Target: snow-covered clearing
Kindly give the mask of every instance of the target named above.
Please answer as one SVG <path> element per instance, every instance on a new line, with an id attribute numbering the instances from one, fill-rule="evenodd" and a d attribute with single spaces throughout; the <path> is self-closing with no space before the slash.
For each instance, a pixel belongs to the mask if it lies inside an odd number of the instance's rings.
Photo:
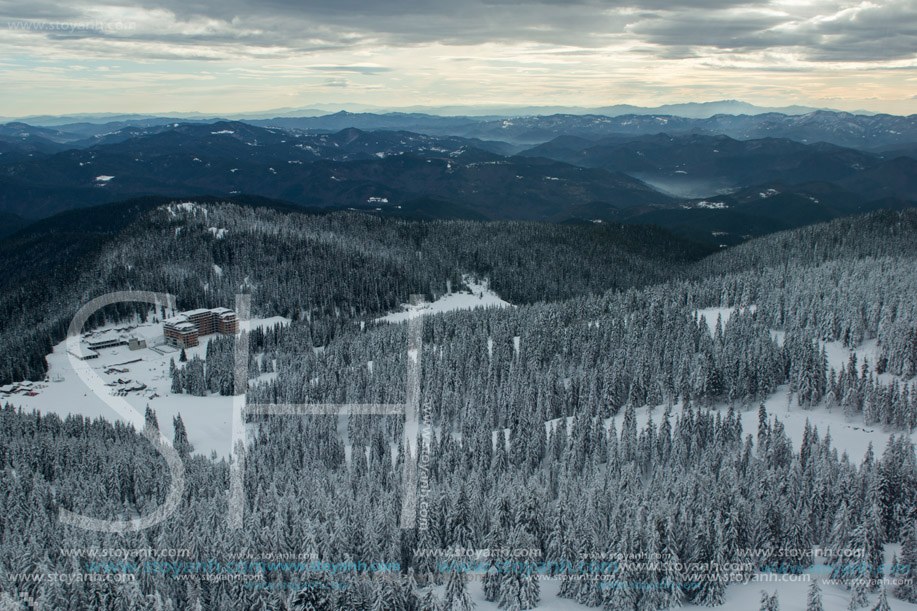
<path id="1" fill-rule="evenodd" d="M 404 304 L 401 310 L 376 319 L 380 322 L 398 323 L 406 321 L 417 315 L 434 314 L 458 310 L 493 307 L 507 307 L 512 305 L 502 299 L 490 289 L 486 281 L 479 281 L 468 275 L 463 275 L 463 281 L 470 291 L 449 292 L 433 302 L 418 305 Z"/>
<path id="2" fill-rule="evenodd" d="M 716 323 L 718 318 L 721 318 L 721 324 L 724 328 L 735 308 L 712 307 L 697 310 L 696 314 L 699 318 L 703 318 L 706 322 L 710 330 L 711 334 L 714 333 Z M 747 308 L 751 312 L 756 312 L 756 305 L 751 305 Z M 746 309 L 745 307 L 739 307 L 740 312 Z"/>
<path id="3" fill-rule="evenodd" d="M 876 455 L 881 455 L 890 436 L 902 432 L 880 426 L 865 427 L 861 415 L 849 420 L 840 408 L 830 411 L 825 408 L 823 401 L 810 410 L 799 407 L 795 397 L 791 398 L 788 386 L 782 385 L 763 402 L 769 414 L 778 416 L 785 426 L 787 434 L 797 446 L 801 441 L 806 420 L 818 428 L 821 437 L 830 431 L 833 444 L 841 452 L 846 451 L 853 461 L 860 462 L 871 442 Z M 839 342 L 822 342 L 826 352 L 829 367 L 839 370 L 846 366 L 852 354 L 856 354 L 858 367 L 862 365 L 864 358 L 872 365 L 877 361 L 878 348 L 876 339 L 870 339 L 853 349 L 847 348 Z M 714 307 L 697 310 L 696 315 L 705 320 L 712 335 L 719 316 L 724 327 L 735 309 Z M 756 434 L 757 426 L 757 403 L 741 414 L 744 433 Z M 877 376 L 881 382 L 888 383 L 901 379 L 888 373 Z M 638 421 L 641 427 L 647 418 L 647 407 L 638 411 Z M 783 331 L 772 330 L 772 336 L 781 345 L 785 335 Z M 657 407 L 654 411 L 657 422 L 662 413 L 662 407 Z M 911 439 L 917 444 L 917 431 L 911 434 Z M 756 306 L 751 304 L 748 309 L 754 313 Z M 623 413 L 619 413 L 618 419 L 623 419 Z"/>
<path id="4" fill-rule="evenodd" d="M 168 209 L 170 216 L 173 217 L 177 216 L 181 213 L 188 213 L 196 215 L 199 210 L 206 218 L 207 214 L 207 208 L 193 202 L 181 202 L 179 203 L 175 203 L 169 204 Z"/>
<path id="5" fill-rule="evenodd" d="M 847 452 L 853 462 L 857 464 L 862 460 L 870 443 L 877 456 L 881 456 L 891 435 L 901 434 L 900 430 L 888 430 L 880 426 L 865 427 L 861 417 L 848 421 L 839 407 L 829 412 L 822 404 L 808 410 L 799 407 L 794 396 L 791 401 L 788 385 L 782 385 L 763 402 L 770 417 L 777 416 L 784 426 L 785 431 L 797 450 L 801 444 L 806 420 L 818 428 L 819 437 L 823 437 L 830 432 L 833 447 L 837 447 L 839 453 Z M 740 414 L 744 434 L 756 435 L 758 423 L 758 403 L 746 407 Z M 664 406 L 644 407 L 635 410 L 638 430 L 644 427 L 651 413 L 655 423 L 659 424 L 664 413 Z M 623 408 L 614 418 L 616 430 L 621 431 L 624 414 Z M 673 419 L 681 413 L 683 405 L 679 403 L 673 406 Z M 917 431 L 911 434 L 911 438 L 917 445 Z M 729 407 L 719 403 L 718 409 L 725 410 Z"/>
<path id="6" fill-rule="evenodd" d="M 173 436 L 173 417 L 180 414 L 196 452 L 208 456 L 214 451 L 219 456 L 229 456 L 231 450 L 233 398 L 219 395 L 200 397 L 183 394 L 172 394 L 168 363 L 173 360 L 178 364 L 180 351 L 161 345 L 162 339 L 162 324 L 157 322 L 146 322 L 138 325 L 114 325 L 83 334 L 94 341 L 115 338 L 126 332 L 144 338 L 148 347 L 131 351 L 127 345 L 98 350 L 100 357 L 86 361 L 98 376 L 111 387 L 111 392 L 126 391 L 124 398 L 142 415 L 147 404 L 156 411 L 162 433 L 170 440 Z M 2 400 L 27 411 L 34 409 L 44 413 L 56 413 L 63 417 L 70 414 L 116 421 L 119 417 L 82 382 L 70 364 L 65 341 L 55 345 L 52 353 L 46 357 L 49 365 L 48 381 L 33 385 L 34 396 L 22 393 L 12 394 Z M 282 317 L 251 319 L 251 328 L 288 324 L 289 320 Z M 200 345 L 185 350 L 189 360 L 194 354 L 204 358 L 209 340 L 219 336 L 211 335 L 202 337 Z M 147 387 L 141 391 L 129 390 L 142 385 Z"/>

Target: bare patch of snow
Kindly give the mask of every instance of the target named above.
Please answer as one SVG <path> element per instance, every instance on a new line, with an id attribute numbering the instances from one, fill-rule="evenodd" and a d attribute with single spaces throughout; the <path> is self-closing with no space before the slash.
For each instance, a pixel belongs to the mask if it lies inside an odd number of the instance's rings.
<path id="1" fill-rule="evenodd" d="M 434 314 L 458 310 L 492 307 L 507 307 L 512 305 L 502 299 L 490 289 L 486 281 L 478 281 L 467 275 L 463 275 L 463 281 L 470 290 L 448 293 L 433 302 L 416 305 L 404 304 L 402 310 L 376 319 L 377 321 L 395 323 L 403 322 L 421 314 Z"/>
<path id="2" fill-rule="evenodd" d="M 706 321 L 711 334 L 713 334 L 718 316 L 721 317 L 723 327 L 727 323 L 733 312 L 736 308 L 711 307 L 697 310 L 694 315 Z M 756 305 L 747 306 L 750 312 L 756 312 Z M 744 311 L 746 307 L 739 307 L 739 311 Z"/>
<path id="3" fill-rule="evenodd" d="M 718 201 L 711 201 L 703 200 L 696 203 L 696 206 L 700 208 L 713 209 L 723 209 L 727 207 L 725 203 Z"/>

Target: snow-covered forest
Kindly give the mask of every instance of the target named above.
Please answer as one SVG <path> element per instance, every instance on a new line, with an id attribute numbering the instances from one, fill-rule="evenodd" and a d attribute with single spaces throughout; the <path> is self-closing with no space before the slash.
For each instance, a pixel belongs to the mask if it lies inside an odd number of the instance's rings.
<path id="1" fill-rule="evenodd" d="M 171 470 L 143 433 L 116 421 L 21 411 L 13 397 L 0 412 L 0 606 L 28 598 L 49 609 L 285 609 L 424 610 L 598 608 L 614 611 L 653 611 L 683 606 L 778 609 L 915 609 L 917 597 L 917 212 L 876 212 L 765 237 L 713 254 L 660 230 L 635 226 L 393 221 L 353 214 L 305 215 L 242 207 L 182 205 L 162 207 L 101 244 L 73 270 L 58 266 L 3 293 L 0 382 L 43 378 L 45 361 L 79 305 L 106 291 L 131 289 L 172 292 L 184 308 L 230 303 L 237 292 L 249 293 L 255 315 L 287 317 L 292 323 L 248 331 L 248 404 L 399 404 L 408 401 L 408 349 L 420 350 L 419 405 L 430 420 L 429 435 L 416 439 L 427 458 L 422 478 L 407 478 L 403 415 L 250 416 L 242 477 L 245 512 L 241 529 L 229 523 L 232 461 L 195 452 L 180 418 L 171 423 L 187 480 L 177 512 L 158 526 L 125 534 L 101 533 L 61 523 L 61 509 L 105 519 L 130 519 L 165 501 Z M 377 320 L 419 292 L 432 301 L 460 286 L 466 273 L 482 279 L 511 307 L 441 312 L 421 318 L 421 346 L 410 345 L 409 324 Z M 169 365 L 174 395 L 237 395 L 233 337 L 212 340 L 202 355 Z M 885 432 L 886 444 L 854 457 L 836 433 L 806 421 L 801 431 L 787 431 L 789 413 L 823 415 Z M 812 576 L 814 586 L 796 600 L 769 582 L 739 600 L 728 596 L 767 574 Z M 105 309 L 86 326 L 163 313 L 137 305 Z M 406 494 L 422 501 L 424 521 L 405 529 L 399 520 Z M 137 558 L 98 558 L 87 550 L 147 550 Z M 851 354 L 842 364 L 831 363 L 827 346 L 839 345 Z M 146 414 L 146 433 L 159 428 L 154 402 Z M 728 314 L 710 322 L 698 314 L 715 308 Z M 155 550 L 185 550 L 164 563 Z"/>
<path id="2" fill-rule="evenodd" d="M 235 293 L 250 292 L 254 311 L 309 321 L 319 346 L 351 320 L 386 312 L 420 292 L 433 299 L 460 285 L 463 272 L 486 276 L 497 294 L 515 304 L 558 299 L 659 282 L 709 251 L 653 226 L 602 225 L 585 227 L 519 222 L 491 223 L 448 221 L 423 223 L 381 219 L 354 213 L 311 215 L 232 205 L 199 205 L 184 203 L 158 208 L 113 236 L 106 231 L 91 235 L 92 246 L 77 265 L 60 242 L 80 238 L 56 232 L 2 245 L 0 261 L 0 316 L 6 331 L 0 339 L 0 384 L 22 379 L 39 379 L 47 372 L 44 357 L 63 336 L 77 308 L 99 294 L 128 288 L 175 293 L 181 307 L 191 308 L 213 303 L 232 303 Z M 108 316 L 119 320 L 134 311 L 132 307 L 113 308 Z"/>

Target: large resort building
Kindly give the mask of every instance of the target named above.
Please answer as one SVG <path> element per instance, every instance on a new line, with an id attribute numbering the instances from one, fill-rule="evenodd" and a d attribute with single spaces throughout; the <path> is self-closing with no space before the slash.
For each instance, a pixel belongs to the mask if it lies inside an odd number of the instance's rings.
<path id="1" fill-rule="evenodd" d="M 237 333 L 239 327 L 236 313 L 229 309 L 221 307 L 210 309 L 199 309 L 186 312 L 168 319 L 164 321 L 163 332 L 166 343 L 179 348 L 193 347 L 199 345 L 199 337 L 215 333 L 230 335 Z"/>

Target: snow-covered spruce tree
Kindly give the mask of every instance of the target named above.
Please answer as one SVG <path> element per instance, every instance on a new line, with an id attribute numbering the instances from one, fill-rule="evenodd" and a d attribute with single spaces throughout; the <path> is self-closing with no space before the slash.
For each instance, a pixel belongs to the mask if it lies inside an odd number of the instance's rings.
<path id="1" fill-rule="evenodd" d="M 912 513 L 907 522 L 907 526 L 904 530 L 901 553 L 899 560 L 901 571 L 899 575 L 900 582 L 895 591 L 895 596 L 902 600 L 913 603 L 917 603 L 917 513 Z"/>
<path id="2" fill-rule="evenodd" d="M 443 604 L 444 609 L 448 609 L 456 611 L 471 611 L 476 606 L 468 591 L 464 574 L 460 571 L 454 570 L 449 572 L 444 593 Z"/>
<path id="3" fill-rule="evenodd" d="M 707 524 L 701 527 L 704 529 L 697 540 L 696 552 L 691 562 L 700 568 L 696 570 L 696 575 L 690 578 L 692 582 L 696 582 L 697 586 L 693 593 L 692 600 L 694 604 L 711 607 L 719 606 L 723 603 L 726 586 L 723 572 L 726 559 L 723 548 L 723 541 L 722 524 L 718 516 L 711 520 L 708 512 Z"/>
<path id="4" fill-rule="evenodd" d="M 174 394 L 180 394 L 183 392 L 185 383 L 183 379 L 183 368 L 174 367 L 174 361 L 170 361 L 171 365 L 170 368 L 171 386 L 170 391 Z"/>
<path id="5" fill-rule="evenodd" d="M 535 608 L 540 598 L 539 576 L 536 562 L 529 557 L 516 555 L 505 559 L 499 591 L 498 605 L 502 608 L 511 611 L 523 611 Z M 535 549 L 534 538 L 524 528 L 523 524 L 518 524 L 513 529 L 508 539 L 508 548 L 512 551 Z"/>
<path id="6" fill-rule="evenodd" d="M 495 563 L 500 561 L 495 558 L 492 558 L 482 578 L 482 587 L 485 600 L 492 602 L 500 602 L 501 588 L 503 581 L 503 575 Z"/>
<path id="7" fill-rule="evenodd" d="M 182 458 L 187 459 L 194 450 L 193 445 L 189 442 L 186 429 L 179 413 L 173 419 L 173 427 L 174 431 L 173 440 L 173 446 Z"/>
<path id="8" fill-rule="evenodd" d="M 853 611 L 865 607 L 868 603 L 868 596 L 869 584 L 868 579 L 864 574 L 865 571 L 861 570 L 860 572 L 856 573 L 851 582 L 851 595 L 848 607 L 848 611 Z"/>
<path id="9" fill-rule="evenodd" d="M 509 528 L 512 523 L 512 510 L 510 498 L 502 495 L 496 505 L 496 514 L 491 524 L 486 540 L 487 548 L 490 552 L 488 559 L 488 565 L 482 578 L 482 586 L 485 600 L 492 602 L 499 602 L 501 585 L 503 576 L 499 566 L 503 559 L 494 550 L 506 547 L 506 540 L 507 534 L 504 529 Z"/>
<path id="10" fill-rule="evenodd" d="M 430 588 L 427 588 L 424 592 L 419 601 L 417 611 L 443 611 L 442 602 Z"/>
<path id="11" fill-rule="evenodd" d="M 772 594 L 768 594 L 765 590 L 761 590 L 760 607 L 760 611 L 779 611 L 780 608 L 779 603 L 778 595 L 776 591 Z"/>
<path id="12" fill-rule="evenodd" d="M 152 409 L 148 403 L 145 409 L 145 428 L 155 433 L 159 433 L 159 428 L 158 419 L 155 410 Z"/>
<path id="13" fill-rule="evenodd" d="M 887 597 L 887 589 L 883 586 L 880 592 L 879 597 L 876 603 L 872 608 L 872 611 L 891 611 L 891 608 L 888 602 Z"/>
<path id="14" fill-rule="evenodd" d="M 674 527 L 670 519 L 666 524 L 664 548 L 660 555 L 661 568 L 658 585 L 661 596 L 659 609 L 666 609 L 680 607 L 682 603 L 684 578 L 681 568 L 682 564 L 678 555 L 677 544 L 675 540 Z"/>
<path id="15" fill-rule="evenodd" d="M 806 605 L 806 611 L 825 611 L 823 603 L 821 590 L 817 576 L 812 581 L 808 589 Z"/>
<path id="16" fill-rule="evenodd" d="M 841 499 L 839 506 L 834 516 L 828 544 L 832 569 L 831 579 L 845 581 L 851 578 L 854 570 L 856 559 L 851 557 L 847 552 L 850 548 L 852 524 L 847 499 Z"/>
<path id="17" fill-rule="evenodd" d="M 862 555 L 857 559 L 861 566 L 862 576 L 871 584 L 878 583 L 882 577 L 881 568 L 884 564 L 883 555 L 885 536 L 882 518 L 883 512 L 878 489 L 878 479 L 874 477 L 867 493 L 863 519 L 854 528 L 851 542 L 853 549 L 861 550 Z M 873 590 L 874 586 L 868 589 Z"/>
<path id="18" fill-rule="evenodd" d="M 390 579 L 384 578 L 375 581 L 373 589 L 373 598 L 370 611 L 399 611 L 408 608 L 408 602 L 404 596 L 399 586 Z"/>

